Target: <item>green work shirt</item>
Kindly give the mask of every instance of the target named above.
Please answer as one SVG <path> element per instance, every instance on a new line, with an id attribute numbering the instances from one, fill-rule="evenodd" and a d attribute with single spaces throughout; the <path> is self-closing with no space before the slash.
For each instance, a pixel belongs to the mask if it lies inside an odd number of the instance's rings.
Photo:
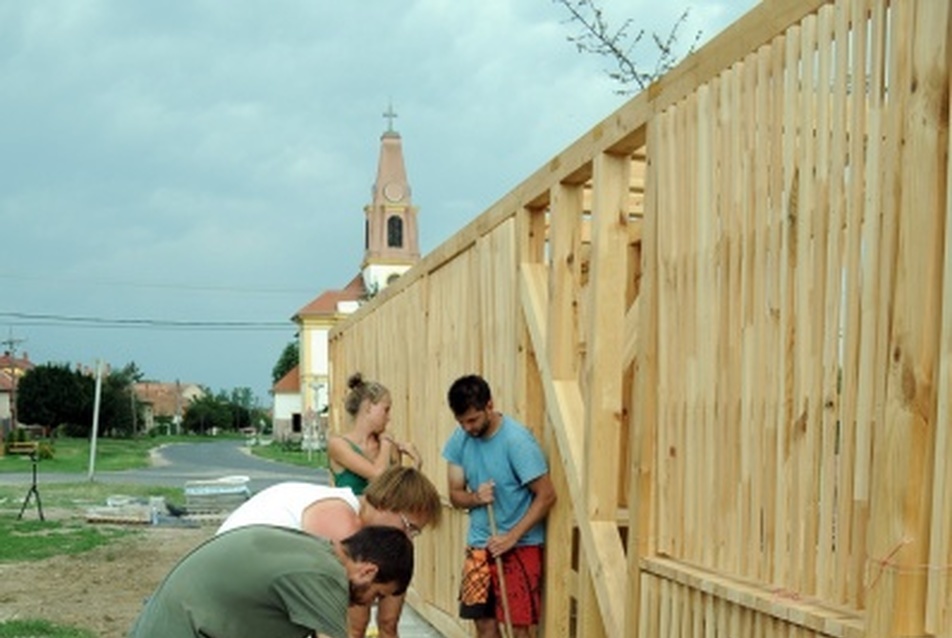
<path id="1" fill-rule="evenodd" d="M 349 600 L 349 582 L 344 568 L 329 542 L 295 530 L 257 525 L 232 530 L 207 541 L 183 558 L 166 577 L 140 614 L 130 634 L 131 638 L 302 638 L 314 631 L 336 638 L 346 638 L 347 609 Z"/>

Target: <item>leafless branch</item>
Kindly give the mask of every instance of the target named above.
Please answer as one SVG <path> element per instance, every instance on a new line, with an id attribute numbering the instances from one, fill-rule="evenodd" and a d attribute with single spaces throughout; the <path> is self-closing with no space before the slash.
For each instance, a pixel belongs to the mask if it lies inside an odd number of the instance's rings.
<path id="1" fill-rule="evenodd" d="M 642 90 L 677 64 L 678 58 L 674 48 L 688 17 L 689 9 L 685 10 L 666 35 L 650 33 L 650 40 L 657 50 L 657 57 L 653 70 L 644 70 L 636 60 L 638 53 L 635 48 L 645 41 L 646 31 L 642 29 L 632 32 L 633 19 L 626 19 L 619 28 L 613 29 L 608 23 L 596 0 L 551 0 L 561 6 L 569 13 L 568 23 L 576 24 L 580 29 L 580 33 L 566 37 L 580 52 L 593 54 L 609 58 L 615 65 L 614 70 L 606 71 L 607 75 L 622 87 L 615 91 L 620 94 L 631 94 Z M 702 35 L 699 30 L 695 35 L 688 54 L 693 52 Z"/>

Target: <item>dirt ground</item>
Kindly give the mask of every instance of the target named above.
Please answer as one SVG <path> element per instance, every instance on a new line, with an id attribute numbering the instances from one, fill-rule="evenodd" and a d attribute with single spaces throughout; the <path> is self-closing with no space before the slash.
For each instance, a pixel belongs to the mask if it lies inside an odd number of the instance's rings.
<path id="1" fill-rule="evenodd" d="M 60 624 L 79 626 L 88 629 L 101 638 L 122 638 L 126 636 L 143 603 L 175 563 L 191 549 L 214 533 L 216 525 L 205 525 L 198 528 L 169 528 L 145 526 L 134 526 L 138 533 L 81 555 L 55 557 L 41 561 L 0 564 L 0 620 L 39 618 Z M 57 516 L 57 512 L 46 512 L 48 519 Z"/>

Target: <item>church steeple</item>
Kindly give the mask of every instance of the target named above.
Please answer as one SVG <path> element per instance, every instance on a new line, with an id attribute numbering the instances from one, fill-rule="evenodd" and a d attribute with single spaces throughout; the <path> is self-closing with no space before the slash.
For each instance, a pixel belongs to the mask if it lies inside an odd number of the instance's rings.
<path id="1" fill-rule="evenodd" d="M 417 208 L 412 205 L 411 192 L 404 163 L 401 135 L 394 129 L 393 122 L 397 115 L 390 104 L 383 116 L 389 120 L 387 130 L 382 134 L 376 180 L 373 187 L 371 203 L 364 208 L 366 217 L 365 236 L 365 252 L 362 268 L 362 273 L 365 287 L 371 295 L 379 292 L 394 279 L 407 270 L 420 259 L 418 240 Z"/>

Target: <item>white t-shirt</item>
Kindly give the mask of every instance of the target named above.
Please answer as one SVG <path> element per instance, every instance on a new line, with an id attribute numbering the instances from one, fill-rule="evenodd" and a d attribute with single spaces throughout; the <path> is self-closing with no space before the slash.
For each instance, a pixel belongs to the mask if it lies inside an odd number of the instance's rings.
<path id="1" fill-rule="evenodd" d="M 340 488 L 301 482 L 284 482 L 276 484 L 257 493 L 231 513 L 220 526 L 216 534 L 240 527 L 259 524 L 271 525 L 301 530 L 303 511 L 314 502 L 330 499 L 339 499 L 345 501 L 358 515 L 360 508 L 359 501 L 350 488 Z"/>

